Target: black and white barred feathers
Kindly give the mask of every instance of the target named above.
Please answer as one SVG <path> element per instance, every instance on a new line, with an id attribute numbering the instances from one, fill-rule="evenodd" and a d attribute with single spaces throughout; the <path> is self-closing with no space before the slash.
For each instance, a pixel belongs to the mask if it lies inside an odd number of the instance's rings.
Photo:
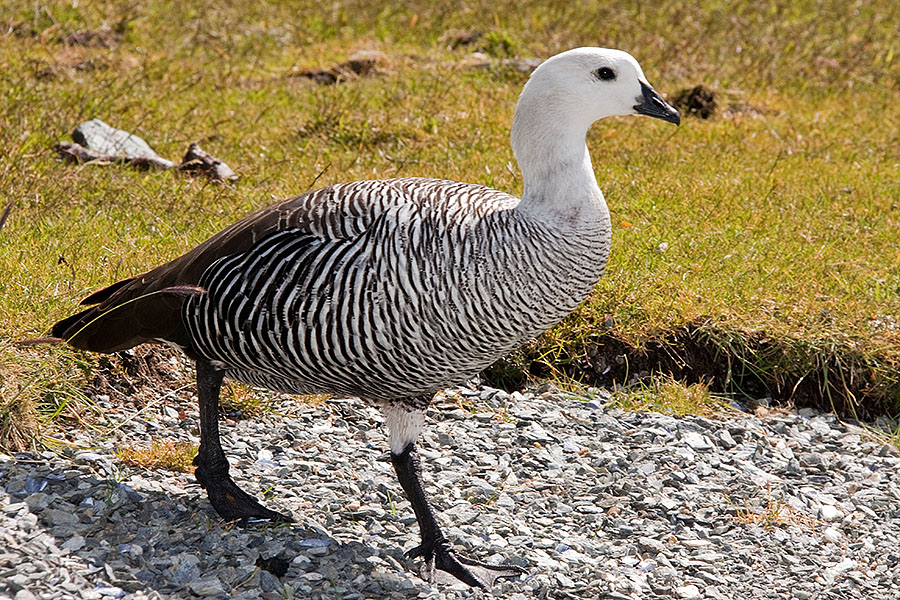
<path id="1" fill-rule="evenodd" d="M 332 392 L 377 401 L 424 395 L 466 380 L 515 348 L 560 321 L 587 296 L 604 270 L 609 250 L 610 224 L 601 195 L 602 217 L 574 225 L 515 210 L 520 199 L 487 187 L 434 179 L 410 178 L 346 183 L 317 190 L 291 200 L 278 225 L 244 251 L 220 258 L 204 271 L 198 285 L 206 293 L 188 298 L 181 311 L 195 353 L 213 361 L 233 379 L 282 391 L 298 393 Z"/>

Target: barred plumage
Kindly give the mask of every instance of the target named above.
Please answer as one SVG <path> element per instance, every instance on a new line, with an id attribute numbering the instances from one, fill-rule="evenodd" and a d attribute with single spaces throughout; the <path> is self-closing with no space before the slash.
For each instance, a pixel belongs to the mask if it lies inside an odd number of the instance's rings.
<path id="1" fill-rule="evenodd" d="M 518 199 L 488 188 L 438 180 L 410 178 L 336 185 L 290 200 L 295 226 L 261 239 L 244 252 L 220 259 L 206 270 L 198 283 L 207 293 L 187 300 L 181 314 L 197 353 L 218 363 L 230 377 L 258 385 L 297 393 L 334 392 L 376 401 L 430 393 L 468 378 L 566 315 L 586 296 L 602 272 L 609 249 L 609 218 L 584 225 L 580 236 L 515 212 Z M 352 213 L 352 222 L 340 217 Z"/>
<path id="2" fill-rule="evenodd" d="M 391 460 L 419 523 L 423 543 L 408 552 L 472 585 L 481 587 L 522 572 L 520 567 L 486 565 L 454 553 L 426 499 L 414 447 L 431 395 L 442 387 L 462 382 L 530 338 L 557 323 L 588 295 L 605 268 L 610 246 L 610 217 L 595 178 L 584 138 L 590 124 L 605 116 L 641 113 L 677 123 L 680 117 L 646 82 L 638 63 L 628 54 L 613 50 L 582 48 L 554 56 L 534 71 L 517 105 L 511 138 L 524 183 L 522 199 L 483 186 L 433 179 L 409 178 L 339 184 L 308 193 L 250 215 L 182 256 L 144 274 L 100 290 L 82 302 L 95 305 L 54 325 L 53 333 L 79 348 L 110 353 L 157 339 L 177 344 L 196 360 L 201 438 L 196 474 L 216 511 L 226 519 L 290 519 L 265 508 L 234 484 L 219 440 L 217 416 L 219 390 L 224 376 L 286 392 L 328 392 L 359 397 L 382 406 L 389 431 Z"/>

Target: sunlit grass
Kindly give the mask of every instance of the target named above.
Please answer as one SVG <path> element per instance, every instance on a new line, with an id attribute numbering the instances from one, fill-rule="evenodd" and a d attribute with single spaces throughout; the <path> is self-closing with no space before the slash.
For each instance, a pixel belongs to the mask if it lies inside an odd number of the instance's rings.
<path id="1" fill-rule="evenodd" d="M 820 526 L 821 522 L 788 504 L 780 497 L 774 498 L 771 491 L 771 486 L 767 485 L 765 492 L 765 502 L 757 507 L 752 507 L 749 501 L 745 501 L 744 507 L 735 508 L 735 522 L 746 525 L 755 525 L 770 529 L 777 527 L 797 527 L 807 532 L 813 532 Z"/>
<path id="2" fill-rule="evenodd" d="M 153 442 L 150 447 L 136 446 L 120 446 L 115 453 L 120 462 L 126 465 L 148 470 L 166 470 L 180 472 L 193 472 L 193 459 L 197 453 L 198 447 L 188 442 L 180 442 L 166 441 L 164 442 Z"/>
<path id="3" fill-rule="evenodd" d="M 736 412 L 729 405 L 728 400 L 710 393 L 708 386 L 704 384 L 685 384 L 664 376 L 657 376 L 646 382 L 642 381 L 623 389 L 617 389 L 608 401 L 610 405 L 624 410 L 640 412 L 648 411 L 677 416 L 693 415 L 707 417 L 723 417 Z"/>
<path id="4" fill-rule="evenodd" d="M 91 367 L 78 355 L 59 347 L 43 352 L 19 349 L 0 338 L 0 448 L 15 452 L 35 449 L 44 444 L 41 434 L 43 423 L 55 420 L 61 423 L 82 424 L 89 423 L 96 414 L 94 409 L 81 390 L 85 372 Z"/>
<path id="5" fill-rule="evenodd" d="M 220 395 L 220 406 L 226 415 L 242 418 L 250 418 L 259 416 L 272 410 L 272 399 L 270 395 L 261 393 L 251 387 L 239 382 L 229 381 L 223 385 Z"/>

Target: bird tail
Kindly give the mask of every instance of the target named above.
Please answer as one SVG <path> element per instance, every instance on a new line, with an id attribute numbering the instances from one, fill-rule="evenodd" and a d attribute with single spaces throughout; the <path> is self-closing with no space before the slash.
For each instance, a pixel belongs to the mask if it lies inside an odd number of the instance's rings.
<path id="1" fill-rule="evenodd" d="M 57 322 L 51 329 L 52 337 L 64 340 L 74 347 L 90 351 L 108 353 L 122 351 L 151 340 L 167 340 L 182 344 L 186 342 L 179 310 L 185 298 L 204 293 L 203 289 L 195 286 L 181 285 L 152 289 L 152 282 L 148 283 L 141 276 L 117 282 L 92 294 L 83 300 L 80 304 L 92 306 Z"/>

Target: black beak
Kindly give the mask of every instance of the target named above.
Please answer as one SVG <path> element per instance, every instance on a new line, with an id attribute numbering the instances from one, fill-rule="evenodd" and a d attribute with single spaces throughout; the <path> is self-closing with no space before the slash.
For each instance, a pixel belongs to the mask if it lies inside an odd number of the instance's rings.
<path id="1" fill-rule="evenodd" d="M 638 100 L 638 104 L 633 107 L 637 113 L 657 118 L 679 125 L 681 120 L 679 112 L 665 101 L 654 89 L 642 81 L 640 82 L 642 95 Z"/>

